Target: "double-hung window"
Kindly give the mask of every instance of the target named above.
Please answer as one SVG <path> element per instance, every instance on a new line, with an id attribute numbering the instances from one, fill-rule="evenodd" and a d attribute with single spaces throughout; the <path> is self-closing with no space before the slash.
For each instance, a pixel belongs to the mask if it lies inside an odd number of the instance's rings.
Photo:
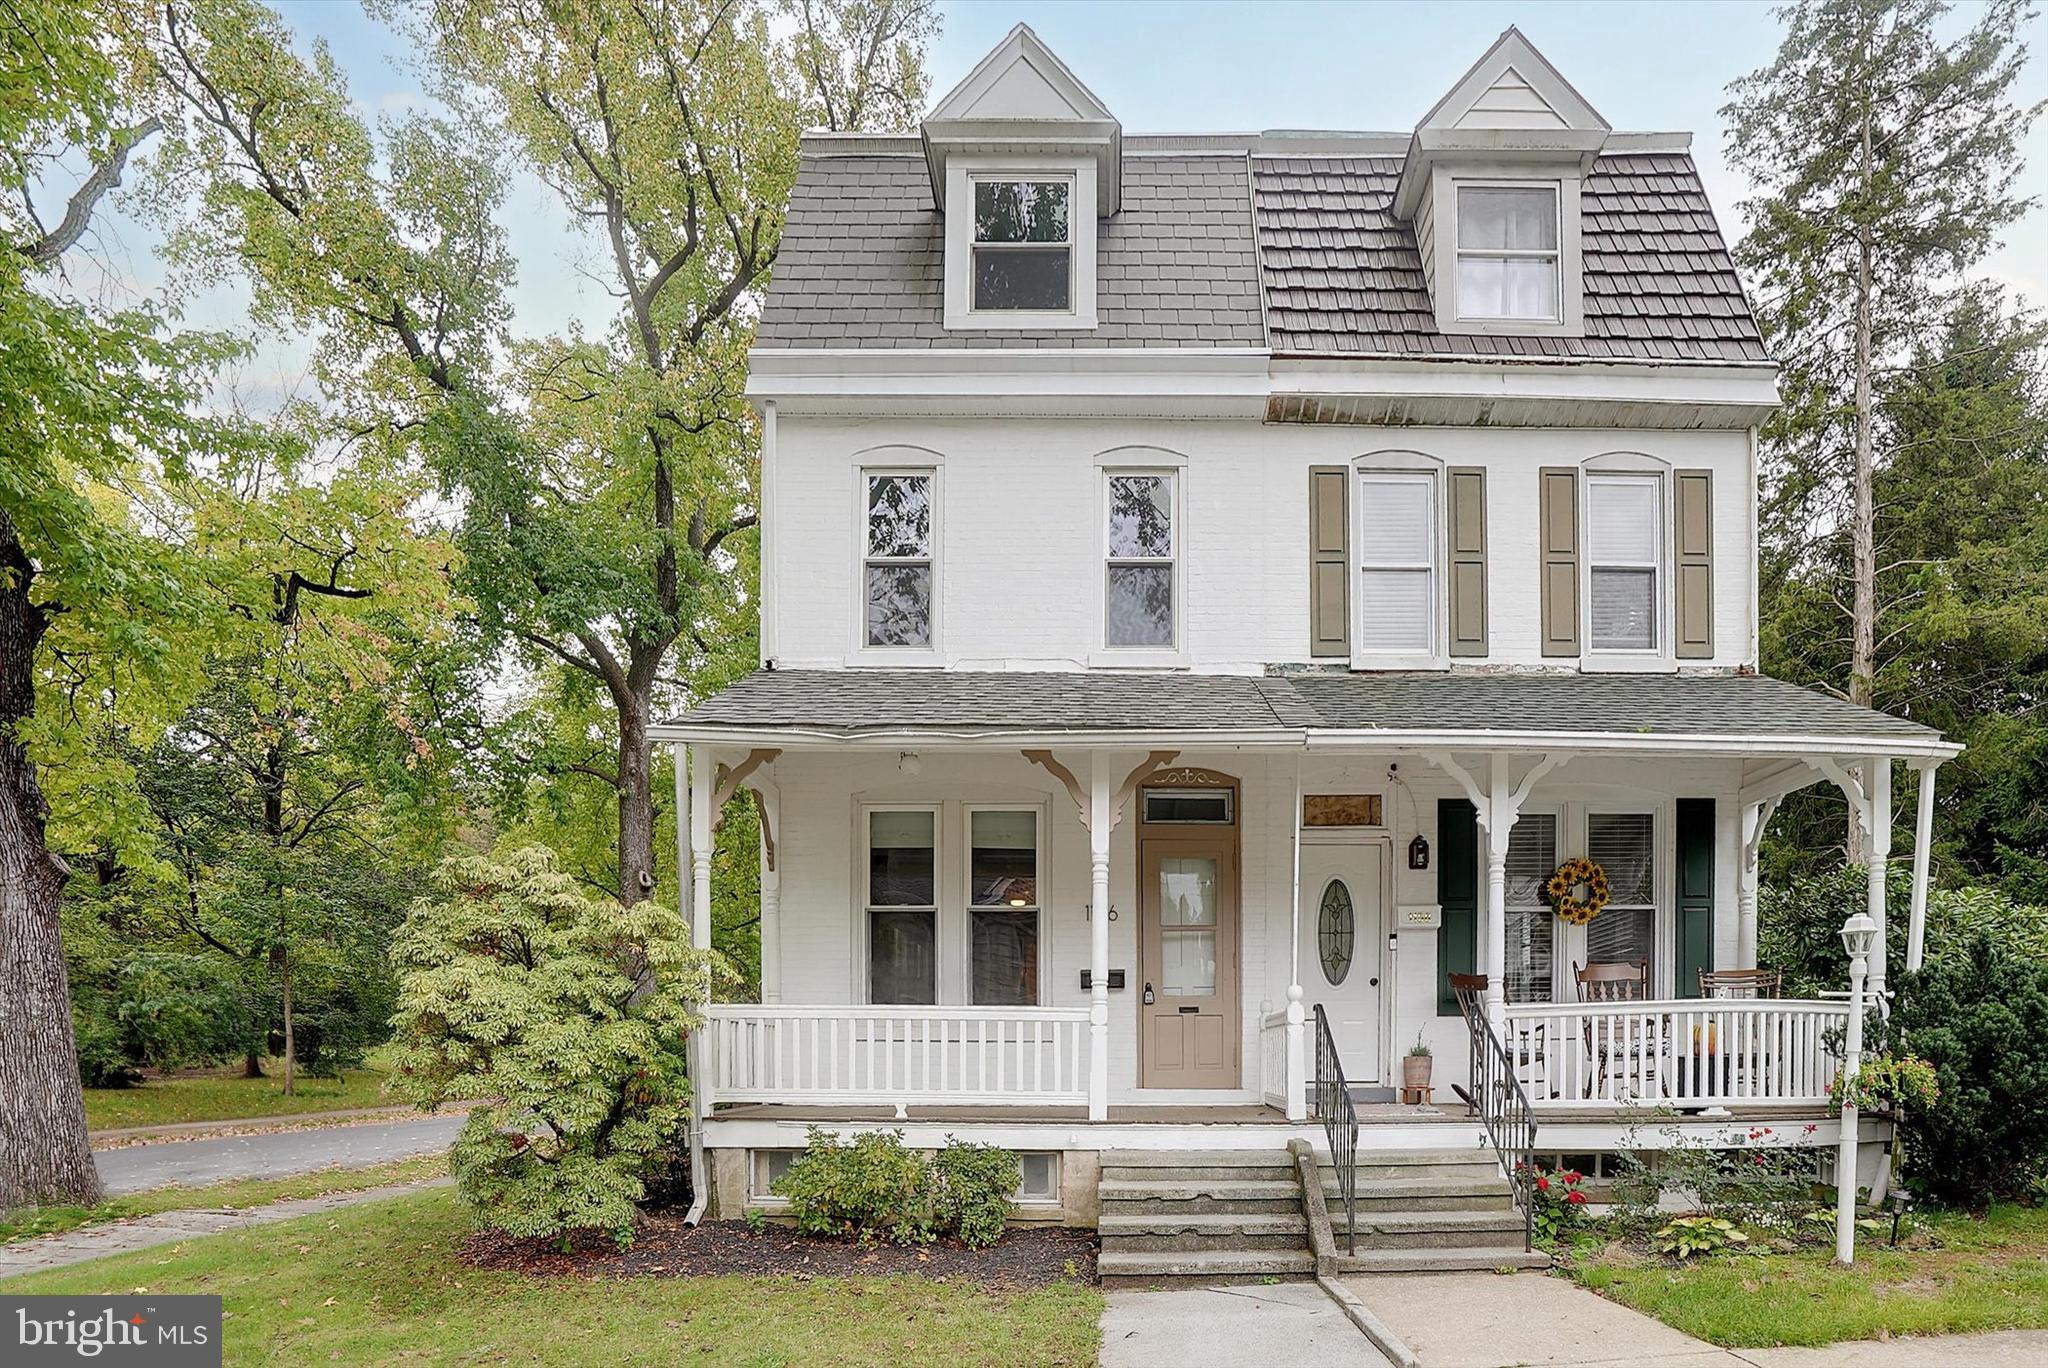
<path id="1" fill-rule="evenodd" d="M 864 542 L 862 642 L 868 648 L 931 648 L 934 640 L 934 473 L 930 471 L 863 472 L 863 532 Z"/>
<path id="2" fill-rule="evenodd" d="M 1662 483 L 1658 476 L 1639 474 L 1590 474 L 1585 482 L 1588 523 L 1588 626 L 1591 651 L 1654 653 L 1662 648 L 1660 621 L 1663 534 Z"/>
<path id="3" fill-rule="evenodd" d="M 1357 655 L 1364 657 L 1399 657 L 1422 664 L 1439 653 L 1439 549 L 1438 478 L 1433 472 L 1365 470 L 1359 473 Z"/>
<path id="4" fill-rule="evenodd" d="M 938 918 L 937 810 L 925 809 L 872 809 L 865 811 L 867 859 L 866 904 L 869 1002 L 880 1004 L 931 1004 L 936 1002 Z"/>
<path id="5" fill-rule="evenodd" d="M 1459 185 L 1456 192 L 1456 292 L 1458 316 L 1469 319 L 1556 322 L 1559 318 L 1560 233 L 1559 192 L 1556 186 L 1497 186 Z"/>
<path id="6" fill-rule="evenodd" d="M 971 1000 L 974 1005 L 1025 1006 L 1038 1004 L 1040 912 L 1038 809 L 973 808 L 968 811 L 969 921 Z"/>
<path id="7" fill-rule="evenodd" d="M 1651 965 L 1654 981 L 1656 921 L 1655 819 L 1649 812 L 1594 812 L 1587 815 L 1587 856 L 1607 872 L 1611 898 L 1602 914 L 1586 925 L 1587 963 L 1640 961 Z"/>
<path id="8" fill-rule="evenodd" d="M 1109 474 L 1107 481 L 1105 644 L 1112 648 L 1147 648 L 1171 650 L 1176 644 L 1177 559 L 1175 475 L 1170 472 Z"/>
<path id="9" fill-rule="evenodd" d="M 1558 864 L 1558 816 L 1553 813 L 1523 813 L 1511 830 L 1506 862 L 1504 987 L 1507 1000 L 1515 1004 L 1552 1001 L 1555 914 L 1545 894 L 1545 885 Z"/>
<path id="10" fill-rule="evenodd" d="M 1072 180 L 1065 179 L 1020 179 L 975 176 L 971 182 L 973 197 L 971 307 L 976 312 L 1016 311 L 1058 313 L 1073 309 L 1073 241 L 1071 229 Z"/>

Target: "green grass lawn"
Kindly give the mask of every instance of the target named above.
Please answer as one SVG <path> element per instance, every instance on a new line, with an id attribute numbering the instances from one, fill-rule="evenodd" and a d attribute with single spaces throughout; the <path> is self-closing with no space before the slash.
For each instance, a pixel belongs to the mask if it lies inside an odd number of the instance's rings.
<path id="1" fill-rule="evenodd" d="M 564 1365 L 685 1362 L 725 1365 L 940 1363 L 952 1365 L 1085 1365 L 1095 1363 L 1102 1298 L 1080 1284 L 1007 1294 L 914 1278 L 608 1278 L 589 1281 L 478 1271 L 454 1252 L 470 1227 L 452 1192 L 434 1191 L 7 1281 L 9 1294 L 216 1293 L 224 1297 L 226 1364 L 504 1361 Z"/>
<path id="2" fill-rule="evenodd" d="M 242 1179 L 196 1187 L 168 1187 L 112 1198 L 94 1207 L 53 1206 L 0 1214 L 0 1244 L 110 1222 L 169 1211 L 208 1208 L 249 1208 L 283 1200 L 363 1190 L 394 1184 L 421 1181 L 448 1173 L 445 1156 L 422 1156 L 362 1168 L 332 1168 L 275 1179 Z"/>
<path id="3" fill-rule="evenodd" d="M 1681 1268 L 1615 1249 L 1580 1257 L 1572 1275 L 1583 1285 L 1692 1335 L 1726 1347 L 1809 1345 L 1892 1336 L 1964 1333 L 2016 1328 L 2048 1328 L 2048 1210 L 1998 1205 L 1980 1219 L 1958 1213 L 1924 1213 L 1917 1232 L 1895 1251 L 1882 1240 L 1859 1235 L 1855 1267 L 1844 1271 L 1832 1265 L 1832 1246 L 1784 1254 L 1716 1254 Z"/>
<path id="4" fill-rule="evenodd" d="M 387 1075 L 373 1055 L 367 1068 L 345 1072 L 341 1079 L 297 1077 L 292 1096 L 283 1092 L 282 1061 L 269 1059 L 265 1066 L 268 1077 L 253 1079 L 242 1078 L 240 1065 L 201 1074 L 151 1080 L 131 1088 L 84 1090 L 88 1127 L 94 1130 L 268 1117 L 400 1104 L 400 1099 L 381 1092 Z"/>

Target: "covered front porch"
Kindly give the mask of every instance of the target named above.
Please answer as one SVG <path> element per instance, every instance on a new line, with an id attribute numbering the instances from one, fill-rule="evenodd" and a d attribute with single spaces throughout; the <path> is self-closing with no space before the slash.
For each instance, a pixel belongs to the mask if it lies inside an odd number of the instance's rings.
<path id="1" fill-rule="evenodd" d="M 678 856 L 691 872 L 692 927 L 708 945 L 712 828 L 743 789 L 761 809 L 762 1002 L 715 1005 L 696 1045 L 696 1107 L 724 1133 L 815 1118 L 939 1124 L 964 1108 L 1059 1131 L 1213 1121 L 1261 1146 L 1329 1110 L 1335 1071 L 1365 1130 L 1441 1126 L 1443 1140 L 1475 1134 L 1463 1101 L 1473 1037 L 1452 993 L 1452 975 L 1468 974 L 1533 1114 L 1610 1140 L 1650 1109 L 1711 1124 L 1754 1116 L 1796 1121 L 1820 1144 L 1845 1002 L 1699 997 L 1698 970 L 1755 966 L 1757 844 L 1774 803 L 1808 783 L 1840 786 L 1873 862 L 1889 858 L 1891 767 L 1901 759 L 1919 772 L 1914 894 L 1905 926 L 1909 963 L 1919 958 L 1934 767 L 1955 750 L 1926 729 L 1755 677 L 1012 675 L 881 672 L 761 673 L 656 734 L 678 748 Z M 1591 928 L 1560 923 L 1540 896 L 1540 875 L 1582 852 L 1605 860 L 1627 886 Z M 1619 1001 L 1583 1001 L 1578 970 L 1601 961 L 1642 963 L 1641 988 Z M 1419 1040 L 1436 1058 L 1430 1105 L 1392 1105 L 1401 1058 Z M 1872 917 L 1886 925 L 1882 878 L 1872 880 Z"/>

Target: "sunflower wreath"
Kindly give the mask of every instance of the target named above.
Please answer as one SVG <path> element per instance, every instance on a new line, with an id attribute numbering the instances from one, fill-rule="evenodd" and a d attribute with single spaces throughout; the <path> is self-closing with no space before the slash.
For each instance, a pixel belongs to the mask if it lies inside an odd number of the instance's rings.
<path id="1" fill-rule="evenodd" d="M 1565 861 L 1551 875 L 1545 886 L 1545 892 L 1560 919 L 1574 925 L 1584 926 L 1600 915 L 1610 900 L 1610 886 L 1604 867 L 1586 858 L 1580 857 Z M 1581 888 L 1586 889 L 1584 897 L 1575 896 Z"/>

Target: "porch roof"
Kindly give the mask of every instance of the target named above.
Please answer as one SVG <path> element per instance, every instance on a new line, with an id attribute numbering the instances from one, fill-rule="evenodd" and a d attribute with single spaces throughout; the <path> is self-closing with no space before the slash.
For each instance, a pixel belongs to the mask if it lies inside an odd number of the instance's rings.
<path id="1" fill-rule="evenodd" d="M 1282 675 L 1092 672 L 981 672 L 926 670 L 783 670 L 755 672 L 655 732 L 660 739 L 738 744 L 939 742 L 1019 744 L 1084 741 L 1098 746 L 1253 745 L 1316 749 L 1521 747 L 1947 757 L 1959 749 L 1931 728 L 1783 681 L 1750 675 L 1301 671 Z"/>

